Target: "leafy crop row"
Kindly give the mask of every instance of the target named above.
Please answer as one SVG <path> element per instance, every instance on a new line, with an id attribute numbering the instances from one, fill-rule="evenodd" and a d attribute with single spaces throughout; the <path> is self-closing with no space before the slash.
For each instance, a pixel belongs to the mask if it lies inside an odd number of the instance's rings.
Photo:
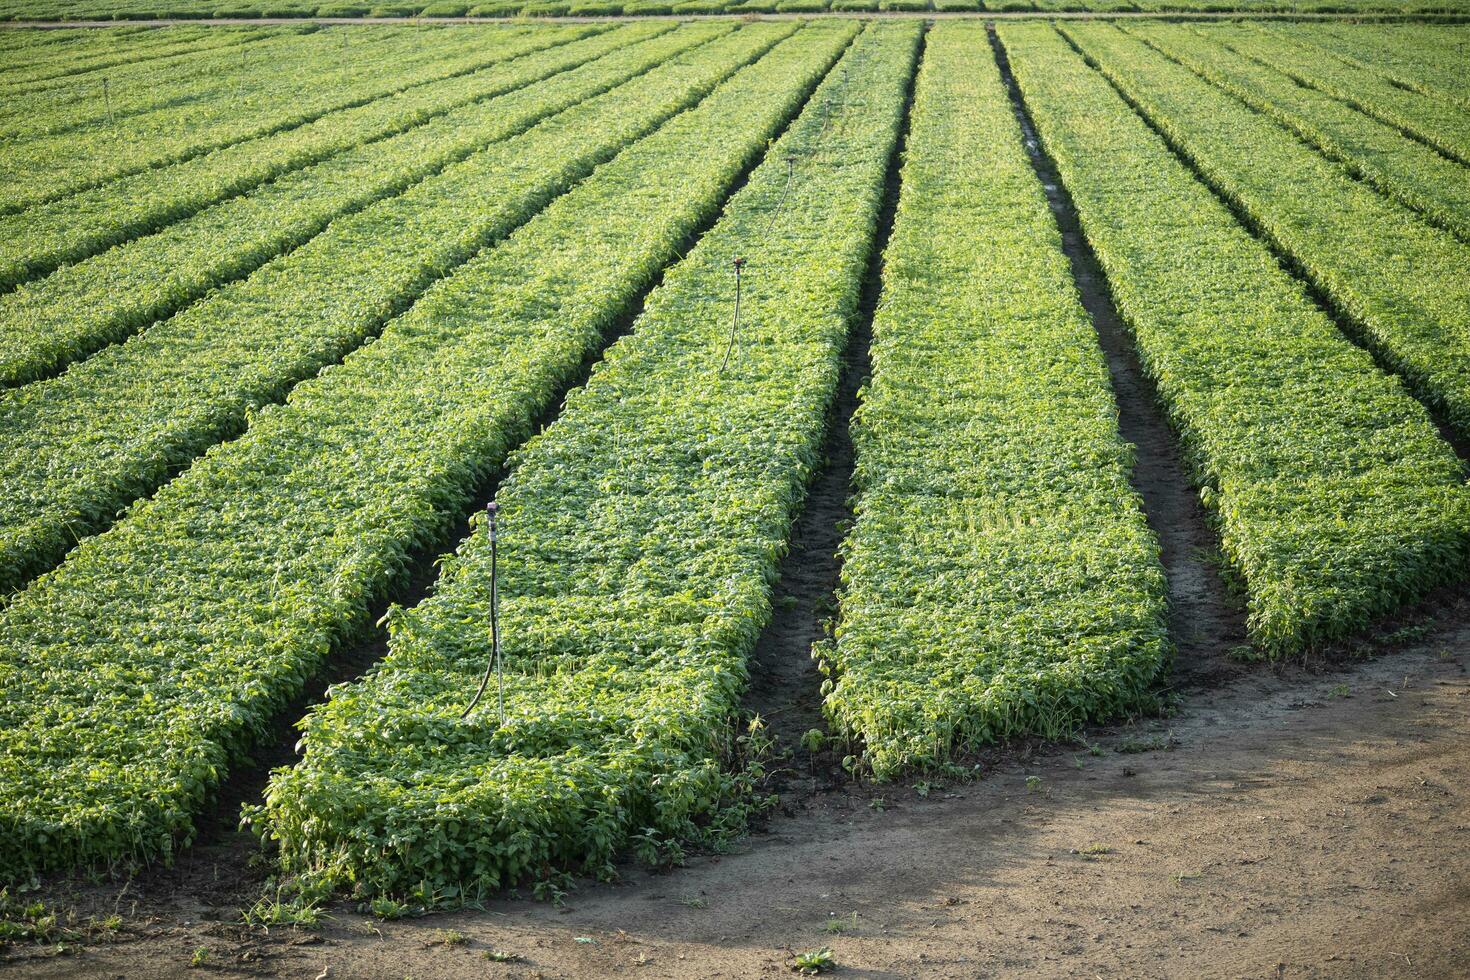
<path id="1" fill-rule="evenodd" d="M 105 17 L 121 20 L 150 18 L 269 17 L 475 17 L 479 18 L 644 15 L 687 15 L 784 11 L 813 12 L 828 9 L 828 0 L 408 0 L 402 3 L 389 0 L 125 0 L 0 0 L 0 18 L 54 20 Z M 1169 12 L 1318 13 L 1465 13 L 1470 7 L 1466 0 L 931 0 L 831 0 L 831 11 L 1022 11 Z"/>
<path id="2" fill-rule="evenodd" d="M 1217 189 L 1245 213 L 1304 273 L 1382 359 L 1405 377 L 1411 389 L 1440 409 L 1457 431 L 1470 437 L 1470 274 L 1470 247 L 1445 231 L 1430 226 L 1319 155 L 1280 126 L 1109 26 L 1067 28 L 1077 43 Z M 1457 177 L 1470 190 L 1470 172 Z"/>
<path id="3" fill-rule="evenodd" d="M 75 32 L 89 43 L 74 44 L 50 57 L 27 62 L 9 61 L 9 69 L 0 74 L 0 94 L 10 97 L 18 93 L 69 86 L 75 83 L 78 75 L 110 69 L 125 69 L 158 61 L 174 65 L 191 55 L 235 46 L 250 41 L 294 32 L 280 28 L 248 27 L 212 31 L 206 28 L 146 31 L 142 36 L 96 31 Z M 314 30 L 310 24 L 296 30 Z"/>
<path id="4" fill-rule="evenodd" d="M 286 29 L 261 30 L 239 43 L 220 46 L 160 62 L 146 62 L 71 79 L 68 83 L 40 89 L 6 93 L 0 128 L 6 158 L 14 155 L 30 141 L 68 133 L 87 139 L 120 127 L 146 126 L 151 115 L 168 109 L 168 118 L 216 100 L 238 100 L 264 76 L 271 80 L 312 70 L 337 79 L 350 66 L 344 50 L 329 31 Z M 394 57 L 407 46 L 381 31 L 365 36 L 355 55 L 360 58 Z M 101 80 L 108 81 L 105 99 Z"/>
<path id="5" fill-rule="evenodd" d="M 249 744 L 335 648 L 369 626 L 371 605 L 400 577 L 414 550 L 442 545 L 474 490 L 528 434 L 534 421 L 697 225 L 711 218 L 734 180 L 757 156 L 850 41 L 852 25 L 803 29 L 648 138 L 634 144 L 508 239 L 439 283 L 375 342 L 295 390 L 287 403 L 266 410 L 240 439 L 219 447 L 107 533 L 84 542 L 67 562 L 20 594 L 0 613 L 0 736 L 0 871 L 165 856 L 191 832 L 193 813 L 222 779 L 235 751 Z M 617 115 L 646 111 L 617 105 Z"/>
<path id="6" fill-rule="evenodd" d="M 470 73 L 502 60 L 496 33 L 485 35 L 438 28 L 444 39 L 432 46 L 404 31 L 391 58 L 354 63 L 353 51 L 328 44 L 321 59 L 329 65 L 341 60 L 347 67 L 337 71 L 309 65 L 278 77 L 269 63 L 260 65 L 237 96 L 215 98 L 204 104 L 162 109 L 99 127 L 84 137 L 75 133 L 32 139 L 0 152 L 0 165 L 9 177 L 0 190 L 0 213 L 8 213 L 103 184 L 107 181 L 182 161 L 247 140 L 291 130 L 329 114 L 356 107 L 414 87 Z M 512 44 L 524 35 L 509 32 L 503 36 Z M 322 31 L 308 37 L 322 39 Z"/>
<path id="7" fill-rule="evenodd" d="M 82 52 L 94 47 L 114 54 L 119 48 L 118 39 L 127 37 L 129 45 L 136 43 L 139 35 L 161 36 L 175 32 L 139 25 L 118 27 L 109 32 L 85 29 L 13 30 L 0 32 L 0 52 L 7 56 L 6 64 L 0 66 L 0 77 L 15 72 L 23 72 L 54 59 L 67 57 L 69 52 Z M 182 37 L 183 27 L 176 30 Z"/>
<path id="8" fill-rule="evenodd" d="M 1345 166 L 1349 173 L 1422 214 L 1465 241 L 1470 241 L 1470 172 L 1430 148 L 1320 92 L 1300 86 L 1280 72 L 1244 58 L 1186 28 L 1172 25 L 1130 26 L 1126 29 L 1159 51 L 1284 126 L 1325 155 Z"/>
<path id="9" fill-rule="evenodd" d="M 1253 237 L 1061 36 L 1045 25 L 1005 25 L 999 30 L 1045 147 L 1059 169 L 1147 369 L 1184 444 L 1207 511 L 1217 523 L 1225 560 L 1245 588 L 1252 641 L 1268 656 L 1287 653 L 1360 627 L 1413 595 L 1462 575 L 1470 552 L 1470 507 L 1460 462 L 1438 435 L 1424 408 L 1346 339 Z"/>
<path id="10" fill-rule="evenodd" d="M 1458 36 L 1444 26 L 1376 24 L 1372 25 L 1328 24 L 1308 28 L 1288 27 L 1284 32 L 1303 41 L 1325 49 L 1351 65 L 1380 74 L 1396 85 L 1417 91 L 1431 98 L 1448 99 L 1470 109 L 1470 81 L 1464 70 L 1466 37 L 1462 25 Z"/>
<path id="11" fill-rule="evenodd" d="M 634 25 L 605 34 L 594 28 L 550 28 L 508 41 L 498 49 L 498 63 L 465 76 L 417 87 L 360 107 L 329 114 L 304 126 L 237 144 L 190 160 L 109 181 L 98 187 L 0 218 L 0 288 L 7 288 L 146 233 L 341 152 L 409 130 L 455 109 L 535 84 L 649 34 L 648 26 Z"/>
<path id="12" fill-rule="evenodd" d="M 405 192 L 340 219 L 303 246 L 121 344 L 106 349 L 55 378 L 0 394 L 0 587 L 12 586 L 53 563 L 82 535 L 105 526 L 118 510 L 152 491 L 207 448 L 241 431 L 257 406 L 278 401 L 297 383 L 361 345 L 432 283 L 519 225 L 617 151 L 701 98 L 742 64 L 759 56 L 797 25 L 755 24 L 543 121 L 519 136 L 487 147 Z"/>
<path id="13" fill-rule="evenodd" d="M 1470 165 L 1470 131 L 1463 108 L 1396 87 L 1389 81 L 1346 64 L 1324 51 L 1309 46 L 1288 35 L 1246 25 L 1211 25 L 1207 30 L 1208 36 L 1247 56 L 1279 70 L 1305 86 L 1322 91 L 1386 123 L 1403 130 L 1466 165 Z"/>
<path id="14" fill-rule="evenodd" d="M 22 30 L 6 31 L 0 39 L 0 52 L 6 59 L 0 66 L 0 86 L 10 85 L 13 79 L 28 81 L 39 75 L 53 70 L 85 65 L 89 59 L 123 57 L 210 36 L 204 33 L 204 25 L 174 28 L 150 28 L 138 25 L 121 28 L 109 38 L 109 32 L 78 29 L 38 31 Z M 240 31 L 233 29 L 217 36 L 223 38 Z"/>
<path id="15" fill-rule="evenodd" d="M 734 30 L 733 24 L 701 24 L 666 33 L 666 27 L 637 25 L 592 39 L 599 59 L 535 85 L 452 112 L 386 140 L 374 142 L 277 179 L 162 230 L 60 270 L 0 298 L 0 385 L 12 386 L 41 378 L 182 308 L 218 285 L 246 276 L 278 254 L 301 245 L 338 217 L 405 190 L 491 143 L 514 136 L 547 117 L 612 88 L 685 50 Z"/>
<path id="16" fill-rule="evenodd" d="M 845 544 L 839 627 L 820 651 L 833 730 L 864 740 L 869 767 L 881 778 L 907 765 L 941 763 L 953 744 L 972 745 L 1023 732 L 1066 733 L 1082 722 L 1137 709 L 1167 658 L 1165 583 L 1157 546 L 1128 477 L 1132 451 L 1120 438 L 1111 388 L 1095 332 L 1075 292 L 1057 228 L 1027 156 L 982 24 L 948 24 L 931 30 L 918 83 L 897 217 L 885 258 L 883 293 L 873 330 L 872 374 L 854 425 L 857 488 L 856 523 Z"/>
<path id="17" fill-rule="evenodd" d="M 10 72 L 24 70 L 33 65 L 64 54 L 68 50 L 85 50 L 87 46 L 104 40 L 107 34 L 87 29 L 53 29 L 49 30 L 8 30 L 0 33 L 0 54 L 6 55 L 6 63 L 0 66 L 0 78 Z M 140 25 L 117 28 L 116 37 L 135 38 L 139 34 L 153 29 Z M 118 42 L 112 41 L 110 47 L 115 48 Z"/>
<path id="18" fill-rule="evenodd" d="M 503 529 L 502 620 L 506 662 L 505 723 L 494 705 L 460 718 L 487 656 L 488 548 L 478 534 L 463 543 L 427 602 L 389 613 L 390 654 L 365 680 L 341 687 L 303 722 L 305 759 L 274 774 L 262 815 L 287 867 L 369 892 L 425 892 L 449 899 L 570 868 L 608 875 L 611 858 L 635 836 L 651 851 L 722 826 L 731 778 L 721 767 L 755 639 L 770 615 L 770 593 L 808 477 L 817 465 L 850 320 L 855 311 L 919 36 L 918 24 L 870 26 L 725 210 L 721 219 L 651 295 L 630 336 L 612 346 L 585 387 L 573 393 L 557 421 L 513 456 L 510 476 L 497 495 Z M 721 371 L 736 296 L 731 262 L 745 257 L 741 322 L 729 366 Z"/>

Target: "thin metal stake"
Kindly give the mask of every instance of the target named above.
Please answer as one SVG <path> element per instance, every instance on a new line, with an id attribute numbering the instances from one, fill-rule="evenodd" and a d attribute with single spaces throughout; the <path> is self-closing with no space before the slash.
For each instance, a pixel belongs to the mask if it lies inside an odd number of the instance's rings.
<path id="1" fill-rule="evenodd" d="M 741 256 L 733 261 L 733 266 L 735 277 L 735 300 L 731 331 L 722 363 L 718 373 L 722 373 L 728 364 L 731 352 L 736 339 L 739 323 L 741 300 L 741 270 L 746 260 Z"/>
<path id="2" fill-rule="evenodd" d="M 505 720 L 503 667 L 501 654 L 498 621 L 498 584 L 497 580 L 498 550 L 497 505 L 493 500 L 486 505 L 489 518 L 488 531 L 491 548 L 491 606 L 492 654 L 475 696 L 461 715 L 461 719 L 466 718 L 481 700 L 493 670 L 497 678 L 499 722 L 503 727 Z"/>
<path id="3" fill-rule="evenodd" d="M 109 125 L 115 123 L 110 101 L 110 80 L 105 76 L 102 80 L 104 93 L 104 99 L 107 117 Z"/>

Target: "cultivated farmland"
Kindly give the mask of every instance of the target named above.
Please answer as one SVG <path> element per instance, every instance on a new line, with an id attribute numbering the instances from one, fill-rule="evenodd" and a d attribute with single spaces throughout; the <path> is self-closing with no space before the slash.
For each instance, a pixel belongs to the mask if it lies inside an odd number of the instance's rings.
<path id="1" fill-rule="evenodd" d="M 1470 29 L 1425 21 L 825 17 L 175 26 L 0 31 L 0 952 L 36 975 L 213 969 L 448 975 L 517 970 L 693 976 L 861 965 L 902 975 L 1047 972 L 1179 975 L 1261 972 L 1265 951 L 1313 934 L 1280 969 L 1383 976 L 1401 962 L 1383 929 L 1408 917 L 1422 976 L 1470 962 L 1463 849 L 1470 557 Z M 16 18 L 141 17 L 161 10 L 27 1 L 0 7 Z M 170 14 L 363 14 L 285 5 Z M 1034 945 L 1060 914 L 1100 938 L 1089 950 L 1066 928 Z M 740 13 L 818 12 L 826 6 L 744 4 Z M 468 8 L 439 4 L 377 13 L 461 16 Z M 667 12 L 551 5 L 537 14 Z M 1252 903 L 1294 887 L 1292 912 Z M 1220 930 L 1263 939 L 1221 947 Z"/>

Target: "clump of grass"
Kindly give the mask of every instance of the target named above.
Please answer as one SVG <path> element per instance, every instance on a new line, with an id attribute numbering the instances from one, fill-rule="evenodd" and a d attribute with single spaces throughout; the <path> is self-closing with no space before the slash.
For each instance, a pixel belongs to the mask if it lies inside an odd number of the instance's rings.
<path id="1" fill-rule="evenodd" d="M 302 903 L 292 900 L 262 898 L 249 908 L 243 911 L 242 918 L 247 924 L 258 925 L 288 925 L 312 929 L 320 927 L 324 913 L 318 904 L 310 902 Z"/>
<path id="2" fill-rule="evenodd" d="M 39 900 L 27 901 L 11 896 L 8 889 L 0 888 L 0 949 L 23 943 L 47 944 L 74 941 L 82 937 L 80 933 L 63 925 L 57 912 L 50 910 Z"/>
<path id="3" fill-rule="evenodd" d="M 412 913 L 413 909 L 409 906 L 386 896 L 374 897 L 367 905 L 367 909 L 376 917 L 387 920 L 401 918 Z"/>
<path id="4" fill-rule="evenodd" d="M 1431 631 L 1429 624 L 1415 624 L 1402 627 L 1387 634 L 1383 637 L 1384 642 L 1394 645 L 1407 645 L 1421 641 L 1428 637 Z"/>
<path id="5" fill-rule="evenodd" d="M 1172 733 L 1167 734 L 1144 736 L 1128 736 L 1121 740 L 1115 747 L 1115 751 L 1119 754 L 1134 754 L 1158 751 L 1172 751 L 1176 743 Z"/>
<path id="6" fill-rule="evenodd" d="M 490 949 L 485 951 L 483 955 L 487 959 L 495 962 L 508 963 L 520 962 L 523 958 L 518 954 L 510 951 Z"/>
<path id="7" fill-rule="evenodd" d="M 792 969 L 796 972 L 806 975 L 814 975 L 832 970 L 836 967 L 836 962 L 829 947 L 823 947 L 819 949 L 794 954 Z"/>
<path id="8" fill-rule="evenodd" d="M 252 905 L 242 911 L 242 919 L 246 924 L 270 926 L 275 925 L 287 925 L 311 929 L 320 927 L 326 915 L 322 906 L 322 897 L 316 890 L 302 888 L 299 880 L 289 880 L 276 886 L 273 894 L 265 894 Z"/>
<path id="9" fill-rule="evenodd" d="M 857 927 L 858 923 L 858 913 L 854 912 L 846 917 L 832 917 L 824 924 L 823 928 L 828 934 L 839 935 Z"/>

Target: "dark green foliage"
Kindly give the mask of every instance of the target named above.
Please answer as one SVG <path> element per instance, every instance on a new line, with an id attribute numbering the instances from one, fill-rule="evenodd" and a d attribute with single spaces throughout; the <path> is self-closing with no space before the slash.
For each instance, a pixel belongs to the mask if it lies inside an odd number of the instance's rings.
<path id="1" fill-rule="evenodd" d="M 834 25 L 796 34 L 750 68 L 736 70 L 799 26 L 784 23 L 751 25 L 697 54 L 671 59 L 654 73 L 534 129 L 498 157 L 472 158 L 419 205 L 458 227 L 472 213 L 489 228 L 551 198 L 621 148 L 617 158 L 502 245 L 475 258 L 387 326 L 379 340 L 295 389 L 289 402 L 260 411 L 243 437 L 218 447 L 108 532 L 83 543 L 64 564 L 14 598 L 0 616 L 0 760 L 5 806 L 0 809 L 0 875 L 32 867 L 170 857 L 177 840 L 190 836 L 194 814 L 235 760 L 336 647 L 370 626 L 368 610 L 401 576 L 413 551 L 440 546 L 469 494 L 529 432 L 531 422 L 599 344 L 602 331 L 673 255 L 683 237 L 716 207 L 725 186 L 762 147 L 846 40 L 850 28 Z M 656 172 L 648 203 L 618 226 L 630 248 L 614 249 L 600 236 L 605 216 Z M 433 243 L 398 221 L 399 246 L 423 251 Z M 540 265 L 544 277 L 527 285 L 524 273 Z M 570 273 L 597 273 L 596 289 Z M 584 250 L 567 251 L 577 231 Z M 648 139 L 632 140 L 674 117 Z"/>
<path id="2" fill-rule="evenodd" d="M 635 841 L 709 841 L 740 829 L 743 787 L 726 771 L 747 656 L 770 613 L 769 593 L 807 482 L 817 463 L 850 317 L 857 301 L 917 40 L 918 24 L 869 27 L 727 207 L 719 223 L 666 276 L 628 336 L 613 346 L 552 426 L 513 455 L 510 476 L 497 495 L 504 530 L 501 575 L 506 672 L 506 724 L 498 725 L 494 703 L 459 718 L 487 657 L 488 547 L 479 534 L 466 540 L 425 603 L 390 613 L 390 654 L 370 676 L 342 689 L 304 721 L 306 758 L 273 778 L 264 815 L 289 867 L 368 892 L 402 893 L 424 882 L 451 898 L 569 869 L 609 875 L 614 854 Z M 733 302 L 732 259 L 747 257 L 746 322 L 727 370 L 718 374 Z M 727 126 L 765 109 L 769 96 L 725 117 Z M 670 176 L 660 167 L 658 182 L 639 174 L 640 198 Z M 581 233 L 570 238 L 564 261 L 580 260 Z M 786 153 L 799 159 L 788 196 Z"/>
<path id="3" fill-rule="evenodd" d="M 1045 25 L 1006 25 L 1000 31 L 1042 138 L 1076 204 L 1083 227 L 1109 278 L 1109 285 L 1182 442 L 1208 514 L 1217 525 L 1225 557 L 1246 587 L 1252 641 L 1266 655 L 1290 654 L 1361 628 L 1403 601 L 1463 576 L 1470 553 L 1470 505 L 1460 461 L 1439 437 L 1426 411 L 1338 330 L 1236 219 L 1061 36 Z"/>
<path id="4" fill-rule="evenodd" d="M 338 218 L 403 191 L 491 143 L 511 137 L 542 119 L 624 81 L 685 48 L 708 40 L 723 29 L 714 24 L 649 41 L 672 26 L 639 24 L 543 51 L 444 85 L 444 90 L 401 98 L 403 115 L 365 107 L 356 120 L 338 119 L 337 133 L 300 134 L 286 154 L 310 144 L 317 153 L 330 136 L 370 127 L 396 133 L 292 171 L 144 237 L 94 255 L 0 297 L 0 386 L 9 387 L 37 380 L 184 307 L 214 287 L 245 276 L 277 255 L 309 240 Z M 223 193 L 222 187 L 260 177 L 263 161 L 282 162 L 263 146 L 252 153 L 194 168 L 190 178 L 153 176 L 150 196 L 138 202 L 126 196 L 144 177 L 92 194 L 100 208 L 86 215 L 77 198 L 0 221 L 0 230 L 12 226 L 19 233 L 0 246 L 0 254 L 23 266 L 54 259 L 67 243 L 77 253 L 197 200 Z"/>
<path id="5" fill-rule="evenodd" d="M 1095 332 L 1076 294 L 1058 232 L 1027 155 L 981 23 L 942 23 L 930 32 L 919 80 L 894 232 L 885 256 L 884 287 L 874 327 L 871 376 L 855 424 L 857 521 L 844 546 L 843 585 L 836 641 L 821 648 L 827 713 L 836 731 L 863 740 L 868 767 L 881 779 L 906 766 L 943 764 L 953 745 L 970 746 L 1025 732 L 1062 737 L 1084 722 L 1139 709 L 1167 659 L 1165 582 L 1155 541 L 1128 480 L 1130 449 L 1118 435 L 1114 402 Z"/>

